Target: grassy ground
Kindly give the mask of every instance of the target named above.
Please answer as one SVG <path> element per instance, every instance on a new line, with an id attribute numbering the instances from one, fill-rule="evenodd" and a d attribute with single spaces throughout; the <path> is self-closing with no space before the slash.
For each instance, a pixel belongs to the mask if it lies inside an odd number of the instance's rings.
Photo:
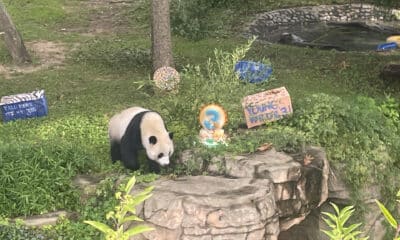
<path id="1" fill-rule="evenodd" d="M 190 86 L 197 81 L 191 77 L 183 84 L 181 93 L 176 96 L 166 96 L 155 92 L 150 81 L 150 43 L 148 19 L 148 1 L 134 1 L 127 5 L 98 0 L 27 0 L 5 2 L 27 44 L 38 42 L 57 43 L 55 53 L 44 55 L 33 48 L 28 49 L 34 55 L 34 69 L 13 67 L 4 45 L 0 44 L 0 61 L 2 65 L 0 79 L 0 96 L 45 89 L 49 107 L 49 115 L 45 118 L 20 121 L 0 125 L 0 196 L 0 216 L 11 217 L 41 213 L 63 208 L 79 212 L 83 219 L 103 219 L 105 211 L 112 206 L 112 177 L 103 183 L 96 198 L 89 201 L 82 208 L 76 190 L 70 181 L 76 174 L 83 173 L 105 176 L 114 176 L 128 172 L 118 165 L 112 165 L 109 159 L 106 123 L 111 115 L 127 106 L 138 105 L 157 110 L 164 114 L 168 126 L 177 133 L 176 144 L 178 150 L 188 147 L 198 132 L 197 117 L 197 105 L 213 98 L 206 96 L 214 89 L 206 89 L 193 105 L 188 99 L 196 101 Z M 232 117 L 227 129 L 231 135 L 238 138 L 227 151 L 249 152 L 265 141 L 273 141 L 278 146 L 297 146 L 302 141 L 329 145 L 337 159 L 347 159 L 353 152 L 343 157 L 338 155 L 343 149 L 331 143 L 343 137 L 348 144 L 355 140 L 345 134 L 353 130 L 340 130 L 331 135 L 332 142 L 318 138 L 319 132 L 311 134 L 301 122 L 294 121 L 286 125 L 271 128 L 271 132 L 260 130 L 251 131 L 250 135 L 234 133 L 243 120 L 239 100 L 246 94 L 285 85 L 290 92 L 294 105 L 300 109 L 307 108 L 307 99 L 314 94 L 326 94 L 324 109 L 329 105 L 329 101 L 336 101 L 341 108 L 360 103 L 360 109 L 371 109 L 373 113 L 389 93 L 398 101 L 400 97 L 399 89 L 387 87 L 379 77 L 379 72 L 385 63 L 400 59 L 399 51 L 391 54 L 324 51 L 271 44 L 254 43 L 247 57 L 256 60 L 269 58 L 274 68 L 274 80 L 268 84 L 232 89 L 226 98 L 228 113 Z M 261 1 L 247 5 L 241 10 L 234 8 L 224 13 L 238 12 L 242 17 L 221 28 L 209 37 L 199 41 L 191 41 L 178 36 L 173 36 L 173 50 L 177 69 L 182 71 L 187 64 L 199 65 L 204 69 L 207 59 L 213 56 L 215 48 L 230 52 L 247 41 L 229 32 L 232 28 L 236 30 L 256 12 L 281 7 L 327 3 L 341 3 L 346 1 L 287 1 Z M 65 239 L 93 239 L 97 235 L 82 224 L 66 221 L 55 229 Z M 371 113 L 366 119 L 370 119 L 371 136 L 393 126 L 378 123 L 382 118 Z M 353 100 L 361 96 L 375 100 L 377 104 L 366 101 L 357 103 Z M 62 63 L 49 61 L 57 55 L 66 56 Z M 345 120 L 358 118 L 344 113 L 337 117 Z M 399 143 L 390 133 L 389 143 Z M 372 167 L 354 162 L 355 166 Z M 48 63 L 45 68 L 39 68 L 44 62 Z M 370 140 L 381 142 L 383 137 Z M 357 151 L 365 149 L 354 145 Z M 363 131 L 354 127 L 359 133 Z M 369 142 L 364 145 L 370 147 Z"/>

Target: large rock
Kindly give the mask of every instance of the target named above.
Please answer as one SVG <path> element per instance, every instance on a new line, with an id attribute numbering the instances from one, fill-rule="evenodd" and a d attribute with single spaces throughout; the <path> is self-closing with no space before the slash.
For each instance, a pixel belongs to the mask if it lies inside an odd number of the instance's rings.
<path id="1" fill-rule="evenodd" d="M 268 239 L 273 240 L 277 239 L 279 232 L 279 223 L 272 180 L 264 179 L 256 179 L 248 178 L 232 179 L 220 177 L 202 176 L 194 176 L 173 180 L 163 179 L 154 183 L 155 188 L 152 197 L 144 203 L 140 210 L 142 217 L 157 230 L 143 234 L 140 239 L 163 240 L 187 240 L 228 239 L 233 240 L 238 239 Z"/>
<path id="2" fill-rule="evenodd" d="M 161 240 L 166 239 L 182 240 L 243 239 L 251 240 L 272 239 L 277 239 L 280 233 L 303 221 L 312 210 L 318 208 L 326 199 L 328 195 L 327 181 L 329 170 L 329 166 L 323 149 L 314 147 L 304 149 L 304 153 L 294 155 L 278 152 L 274 149 L 245 156 L 227 156 L 214 158 L 208 163 L 201 158 L 197 158 L 190 152 L 184 153 L 180 163 L 193 167 L 201 171 L 206 171 L 218 176 L 190 176 L 173 180 L 164 179 L 152 183 L 155 187 L 152 197 L 146 201 L 140 209 L 140 214 L 150 225 L 154 226 L 156 230 L 142 235 L 139 239 Z"/>

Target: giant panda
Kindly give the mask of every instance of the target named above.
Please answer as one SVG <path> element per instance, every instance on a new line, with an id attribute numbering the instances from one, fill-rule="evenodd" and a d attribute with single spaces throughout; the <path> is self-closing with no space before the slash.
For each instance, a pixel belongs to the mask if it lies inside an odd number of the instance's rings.
<path id="1" fill-rule="evenodd" d="M 158 173 L 160 172 L 160 166 L 167 166 L 170 162 L 170 158 L 174 151 L 173 138 L 173 134 L 167 130 L 163 120 L 159 113 L 140 107 L 131 107 L 115 115 L 110 119 L 108 131 L 109 135 L 111 151 L 111 157 L 113 164 L 119 159 L 127 169 L 136 170 L 140 167 L 138 156 L 138 152 L 143 149 L 145 150 L 149 165 L 151 171 Z"/>

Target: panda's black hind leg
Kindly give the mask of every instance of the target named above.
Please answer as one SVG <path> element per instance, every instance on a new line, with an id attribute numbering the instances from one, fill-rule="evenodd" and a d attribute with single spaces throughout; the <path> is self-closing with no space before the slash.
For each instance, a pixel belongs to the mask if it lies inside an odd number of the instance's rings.
<path id="1" fill-rule="evenodd" d="M 111 158 L 111 159 L 114 164 L 117 160 L 121 160 L 121 155 L 120 144 L 117 142 L 113 141 L 109 144 L 111 144 L 111 150 L 110 148 Z"/>

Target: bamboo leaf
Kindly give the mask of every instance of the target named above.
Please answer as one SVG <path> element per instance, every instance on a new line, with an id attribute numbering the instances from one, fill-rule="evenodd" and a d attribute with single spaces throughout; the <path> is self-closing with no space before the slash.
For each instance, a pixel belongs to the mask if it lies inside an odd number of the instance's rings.
<path id="1" fill-rule="evenodd" d="M 333 208 L 334 208 L 336 215 L 339 215 L 340 213 L 340 211 L 337 205 L 332 202 L 330 203 Z"/>
<path id="2" fill-rule="evenodd" d="M 398 225 L 397 222 L 391 214 L 383 204 L 379 201 L 375 199 L 375 201 L 378 205 L 381 211 L 389 223 L 393 228 L 397 229 Z"/>
<path id="3" fill-rule="evenodd" d="M 128 194 L 130 193 L 132 189 L 136 182 L 136 179 L 134 175 L 128 182 L 125 188 L 125 193 Z"/>
<path id="4" fill-rule="evenodd" d="M 146 200 L 152 196 L 152 194 L 148 194 L 150 195 L 144 195 L 134 196 L 132 199 L 132 204 L 135 206 L 141 203 Z"/>
<path id="5" fill-rule="evenodd" d="M 144 225 L 137 225 L 139 226 L 135 226 L 135 227 L 130 229 L 123 234 L 126 235 L 128 237 L 139 234 L 145 232 L 154 230 L 154 228 Z"/>
<path id="6" fill-rule="evenodd" d="M 115 233 L 113 232 L 115 231 L 108 226 L 107 225 L 100 222 L 94 221 L 83 221 L 86 223 L 90 225 L 104 233 L 109 234 Z"/>
<path id="7" fill-rule="evenodd" d="M 341 225 L 344 226 L 344 225 L 352 215 L 354 211 L 354 209 L 350 209 L 352 210 L 344 208 L 342 211 L 341 217 L 340 215 L 339 218 L 341 221 Z"/>
<path id="8" fill-rule="evenodd" d="M 357 223 L 359 224 L 353 224 L 347 228 L 345 228 L 343 232 L 344 232 L 345 235 L 350 234 L 356 233 L 352 231 L 354 231 L 354 230 L 360 226 L 361 226 L 361 223 Z"/>
<path id="9" fill-rule="evenodd" d="M 332 228 L 335 228 L 336 226 L 336 224 L 335 224 L 330 220 L 326 218 L 323 218 L 323 219 L 328 226 Z"/>
<path id="10" fill-rule="evenodd" d="M 127 217 L 121 220 L 121 224 L 123 224 L 130 221 L 138 221 L 142 222 L 143 220 L 140 218 L 134 215 Z"/>
<path id="11" fill-rule="evenodd" d="M 331 240 L 336 239 L 337 239 L 337 236 L 330 232 L 331 231 L 324 230 L 320 230 L 327 235 L 328 235 Z"/>
<path id="12" fill-rule="evenodd" d="M 338 220 L 337 216 L 334 215 L 334 214 L 326 212 L 322 212 L 323 214 L 329 217 L 332 221 L 337 222 Z"/>
<path id="13" fill-rule="evenodd" d="M 141 192 L 137 194 L 136 195 L 136 196 L 140 196 L 150 194 L 151 190 L 152 192 L 154 188 L 154 186 L 150 186 L 148 187 Z"/>

